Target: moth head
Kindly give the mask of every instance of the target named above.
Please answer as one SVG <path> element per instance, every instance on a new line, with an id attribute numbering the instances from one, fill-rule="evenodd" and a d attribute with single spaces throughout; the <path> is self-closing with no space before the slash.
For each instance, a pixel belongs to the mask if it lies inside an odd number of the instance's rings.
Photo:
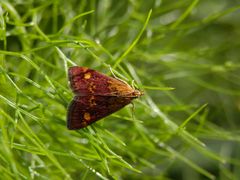
<path id="1" fill-rule="evenodd" d="M 135 97 L 139 97 L 143 95 L 144 93 L 145 92 L 135 89 L 132 95 Z"/>

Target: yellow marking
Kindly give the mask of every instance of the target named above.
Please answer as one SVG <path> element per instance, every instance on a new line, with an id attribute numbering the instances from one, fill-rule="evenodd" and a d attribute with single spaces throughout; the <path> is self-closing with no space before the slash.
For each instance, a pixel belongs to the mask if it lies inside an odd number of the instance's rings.
<path id="1" fill-rule="evenodd" d="M 96 105 L 95 98 L 94 96 L 91 96 L 89 100 L 90 106 L 92 107 Z"/>
<path id="2" fill-rule="evenodd" d="M 83 127 L 86 127 L 87 125 L 87 123 L 85 121 L 81 123 L 82 128 Z"/>
<path id="3" fill-rule="evenodd" d="M 96 87 L 93 82 L 90 82 L 90 84 L 88 90 L 92 93 L 94 93 L 94 91 Z"/>
<path id="4" fill-rule="evenodd" d="M 90 79 L 91 77 L 91 73 L 89 72 L 84 74 L 84 79 Z"/>
<path id="5" fill-rule="evenodd" d="M 93 87 L 89 87 L 89 90 L 92 94 L 94 92 L 92 88 Z"/>
<path id="6" fill-rule="evenodd" d="M 84 113 L 84 119 L 88 121 L 91 119 L 90 114 L 88 113 Z"/>

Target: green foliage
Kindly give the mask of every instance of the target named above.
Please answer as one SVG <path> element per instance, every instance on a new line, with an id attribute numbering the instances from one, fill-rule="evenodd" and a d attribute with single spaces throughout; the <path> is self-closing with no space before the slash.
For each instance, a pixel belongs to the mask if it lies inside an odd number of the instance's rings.
<path id="1" fill-rule="evenodd" d="M 0 145 L 0 179 L 185 179 L 240 179 L 239 140 L 240 94 L 239 31 L 240 6 L 238 0 L 215 0 L 211 1 L 189 0 L 159 0 L 141 1 L 94 0 L 86 1 L 70 0 L 2 1 L 0 3 Z M 66 127 L 66 109 L 73 95 L 68 85 L 67 68 L 74 65 L 85 66 L 110 75 L 110 66 L 116 75 L 130 83 L 134 80 L 135 86 L 145 91 L 145 95 L 134 102 L 134 108 L 128 106 L 116 113 L 84 129 L 69 132 Z"/>

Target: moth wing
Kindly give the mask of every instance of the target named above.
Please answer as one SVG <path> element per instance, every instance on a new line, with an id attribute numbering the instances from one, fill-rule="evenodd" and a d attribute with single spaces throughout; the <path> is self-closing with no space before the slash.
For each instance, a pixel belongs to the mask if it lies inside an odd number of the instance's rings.
<path id="1" fill-rule="evenodd" d="M 67 122 L 67 126 L 69 130 L 79 129 L 83 128 L 117 111 L 128 104 L 132 101 L 133 97 L 129 97 L 107 96 L 100 96 L 96 95 L 98 96 L 75 96 L 75 97 L 70 104 L 68 108 Z"/>
<path id="2" fill-rule="evenodd" d="M 75 67 L 70 67 L 68 72 L 69 76 L 70 85 L 74 93 L 79 96 L 93 95 L 112 96 L 125 96 L 134 92 L 134 89 L 132 88 L 127 84 L 122 81 L 115 78 L 110 77 L 96 71 L 88 68 L 87 67 L 83 67 L 73 66 Z"/>

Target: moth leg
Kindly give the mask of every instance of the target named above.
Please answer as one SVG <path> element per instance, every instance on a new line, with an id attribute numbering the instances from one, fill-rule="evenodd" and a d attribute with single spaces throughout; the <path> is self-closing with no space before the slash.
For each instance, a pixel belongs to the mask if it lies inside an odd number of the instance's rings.
<path id="1" fill-rule="evenodd" d="M 132 114 L 131 112 L 132 118 L 134 121 L 135 119 L 134 113 L 135 107 L 135 106 L 133 102 L 129 103 L 133 106 L 131 107 L 132 111 Z"/>

